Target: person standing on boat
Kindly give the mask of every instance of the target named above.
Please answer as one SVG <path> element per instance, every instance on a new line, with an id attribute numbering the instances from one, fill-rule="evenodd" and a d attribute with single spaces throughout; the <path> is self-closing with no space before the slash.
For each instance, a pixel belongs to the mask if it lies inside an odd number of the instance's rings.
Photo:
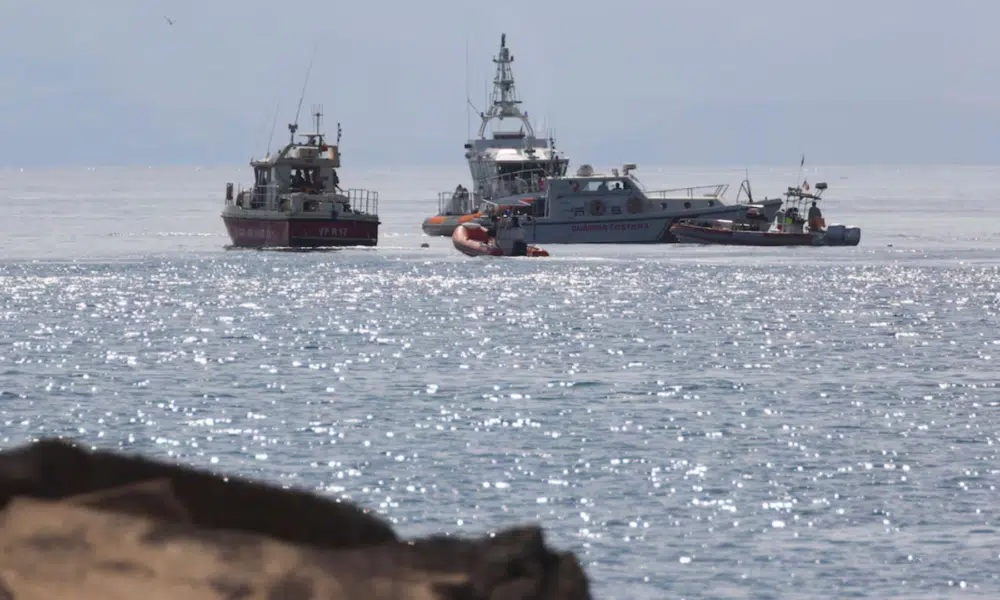
<path id="1" fill-rule="evenodd" d="M 821 231 L 823 228 L 823 221 L 822 214 L 815 201 L 813 201 L 808 212 L 808 217 L 810 230 L 815 231 Z"/>

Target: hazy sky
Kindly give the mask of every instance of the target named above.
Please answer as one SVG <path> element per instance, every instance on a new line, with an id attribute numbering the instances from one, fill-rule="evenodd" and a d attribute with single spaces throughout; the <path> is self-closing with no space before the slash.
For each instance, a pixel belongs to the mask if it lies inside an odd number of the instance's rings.
<path id="1" fill-rule="evenodd" d="M 344 162 L 353 166 L 463 166 L 462 146 L 467 136 L 466 43 L 473 103 L 482 109 L 484 82 L 492 78 L 500 34 L 507 33 L 520 95 L 538 128 L 550 127 L 573 162 L 720 165 L 796 164 L 803 151 L 811 163 L 1000 163 L 1000 4 L 982 0 L 663 0 L 601 2 L 578 0 L 479 2 L 455 0 L 337 2 L 304 0 L 289 3 L 255 0 L 1 0 L 0 19 L 0 166 L 143 164 L 242 164 L 265 151 L 276 101 L 281 103 L 274 145 L 287 139 L 286 125 L 293 117 L 313 45 L 321 43 L 302 110 L 322 102 L 330 133 L 342 121 Z"/>

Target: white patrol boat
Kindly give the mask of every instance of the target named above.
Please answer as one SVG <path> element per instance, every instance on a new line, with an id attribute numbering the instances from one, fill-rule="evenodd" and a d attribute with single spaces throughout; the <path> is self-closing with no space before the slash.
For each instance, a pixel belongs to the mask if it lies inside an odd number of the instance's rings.
<path id="1" fill-rule="evenodd" d="M 455 190 L 438 194 L 438 214 L 425 219 L 421 228 L 429 236 L 451 236 L 457 225 L 471 221 L 481 220 L 482 214 L 479 210 L 483 203 L 516 193 L 520 178 L 536 184 L 540 179 L 551 176 L 563 176 L 566 172 L 569 161 L 555 146 L 554 139 L 537 138 L 526 111 L 521 110 L 511 66 L 514 58 L 506 44 L 505 34 L 501 34 L 500 52 L 495 59 L 496 72 L 493 84 L 492 103 L 485 113 L 480 113 L 481 123 L 476 137 L 465 143 L 465 155 L 472 178 L 472 190 L 460 184 Z M 505 119 L 512 120 L 520 127 L 516 130 L 500 130 L 494 127 Z M 492 126 L 492 137 L 487 137 L 487 129 Z"/>
<path id="2" fill-rule="evenodd" d="M 493 215 L 499 215 L 516 206 L 530 206 L 529 215 L 523 222 L 527 243 L 554 244 L 606 243 L 620 244 L 643 243 L 673 243 L 678 241 L 669 230 L 677 220 L 698 217 L 744 220 L 749 210 L 771 221 L 781 207 L 782 199 L 768 199 L 755 203 L 727 203 L 724 197 L 729 185 L 723 184 L 651 191 L 646 189 L 633 173 L 637 166 L 627 162 L 621 170 L 613 169 L 611 175 L 595 173 L 591 165 L 582 165 L 575 176 L 546 177 L 536 182 L 517 176 L 518 193 L 493 201 L 486 201 L 487 211 Z"/>

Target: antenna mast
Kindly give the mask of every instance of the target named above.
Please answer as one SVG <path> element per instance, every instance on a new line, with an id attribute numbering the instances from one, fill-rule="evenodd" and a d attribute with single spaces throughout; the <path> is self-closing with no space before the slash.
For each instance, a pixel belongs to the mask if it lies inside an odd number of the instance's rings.
<path id="1" fill-rule="evenodd" d="M 494 61 L 497 67 L 493 83 L 493 97 L 486 113 L 482 115 L 482 121 L 478 136 L 483 138 L 488 121 L 494 119 L 515 118 L 521 121 L 527 137 L 534 138 L 534 132 L 526 114 L 522 113 L 519 106 L 521 102 L 517 95 L 513 73 L 511 68 L 514 58 L 506 44 L 506 35 L 502 33 L 500 50 Z"/>
<path id="2" fill-rule="evenodd" d="M 305 78 L 299 100 L 294 122 L 288 125 L 288 128 L 290 132 L 290 143 L 294 143 L 294 135 L 298 128 L 298 121 L 308 82 L 318 46 L 318 40 L 314 45 L 313 49 L 307 69 Z"/>
<path id="3" fill-rule="evenodd" d="M 274 114 L 272 121 L 272 125 L 266 148 L 265 156 L 269 154 L 271 145 L 273 138 L 276 126 L 276 122 L 278 117 L 280 105 L 280 100 L 276 102 L 276 106 Z"/>
<path id="4" fill-rule="evenodd" d="M 312 114 L 315 126 L 314 131 L 317 135 L 317 145 L 322 145 L 322 130 L 321 126 L 323 113 L 322 112 L 322 105 L 318 104 L 314 104 L 312 107 Z"/>
<path id="5" fill-rule="evenodd" d="M 469 89 L 469 43 L 467 37 L 465 44 L 465 87 L 467 104 L 471 106 L 471 101 Z M 467 138 L 471 138 L 471 116 L 469 113 L 467 106 L 465 111 L 467 116 Z"/>

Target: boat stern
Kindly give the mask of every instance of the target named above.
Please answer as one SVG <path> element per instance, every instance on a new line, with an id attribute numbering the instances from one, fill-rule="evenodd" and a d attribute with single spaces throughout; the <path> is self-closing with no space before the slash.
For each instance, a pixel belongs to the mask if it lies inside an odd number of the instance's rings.
<path id="1" fill-rule="evenodd" d="M 831 225 L 826 230 L 823 240 L 824 245 L 837 246 L 855 246 L 859 245 L 861 237 L 861 229 L 858 227 L 851 227 L 843 225 Z"/>

